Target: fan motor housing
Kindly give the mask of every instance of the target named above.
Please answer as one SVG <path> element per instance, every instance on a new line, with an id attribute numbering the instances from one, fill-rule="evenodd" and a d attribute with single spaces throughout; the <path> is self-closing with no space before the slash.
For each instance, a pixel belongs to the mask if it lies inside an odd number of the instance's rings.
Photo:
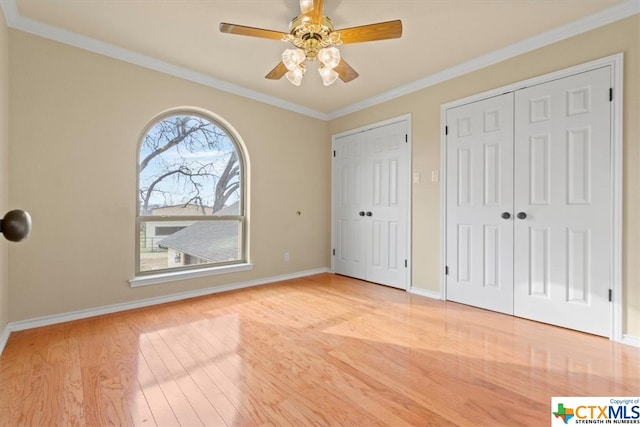
<path id="1" fill-rule="evenodd" d="M 295 46 L 304 50 L 307 59 L 312 61 L 316 59 L 318 54 L 321 49 L 340 42 L 338 33 L 333 33 L 334 29 L 333 23 L 328 17 L 323 16 L 321 21 L 318 23 L 311 22 L 309 17 L 305 15 L 299 15 L 292 20 L 289 26 L 290 34 L 283 39 L 290 42 Z"/>
<path id="2" fill-rule="evenodd" d="M 299 15 L 291 20 L 289 27 L 290 32 L 293 36 L 299 30 L 303 30 L 304 28 L 312 25 L 316 25 L 328 32 L 334 31 L 334 26 L 330 18 L 323 16 L 320 22 L 316 23 L 310 22 L 310 18 L 306 15 Z"/>

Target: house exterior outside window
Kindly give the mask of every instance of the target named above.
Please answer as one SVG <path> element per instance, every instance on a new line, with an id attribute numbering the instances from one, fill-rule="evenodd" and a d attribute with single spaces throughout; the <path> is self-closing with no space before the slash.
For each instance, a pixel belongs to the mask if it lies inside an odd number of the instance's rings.
<path id="1" fill-rule="evenodd" d="M 224 124 L 212 117 L 199 111 L 188 111 L 183 110 L 159 116 L 149 124 L 140 144 L 138 159 L 138 209 L 136 221 L 136 276 L 245 263 L 247 259 L 246 246 L 245 157 L 240 144 Z"/>

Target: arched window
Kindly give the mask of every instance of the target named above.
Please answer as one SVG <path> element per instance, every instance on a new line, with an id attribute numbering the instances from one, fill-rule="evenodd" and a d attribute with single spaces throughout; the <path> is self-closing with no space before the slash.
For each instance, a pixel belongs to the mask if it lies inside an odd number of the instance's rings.
<path id="1" fill-rule="evenodd" d="M 137 258 L 136 276 L 246 263 L 245 172 L 244 156 L 239 144 L 225 126 L 214 119 L 198 112 L 188 111 L 163 116 L 151 123 L 140 144 L 138 164 L 138 211 L 136 228 Z"/>

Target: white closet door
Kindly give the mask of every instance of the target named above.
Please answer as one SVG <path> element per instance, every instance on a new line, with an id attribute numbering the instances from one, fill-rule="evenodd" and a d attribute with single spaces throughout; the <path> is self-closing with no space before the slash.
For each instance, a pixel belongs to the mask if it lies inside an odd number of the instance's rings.
<path id="1" fill-rule="evenodd" d="M 513 315 L 513 92 L 458 107 L 447 111 L 446 120 L 448 130 L 447 139 L 447 263 L 449 272 L 446 278 L 446 299 Z"/>
<path id="2" fill-rule="evenodd" d="M 367 280 L 395 287 L 406 288 L 408 268 L 405 264 L 407 257 L 407 214 L 409 195 L 409 161 L 407 137 L 407 121 L 396 123 L 376 128 L 366 133 L 369 152 L 368 177 L 366 181 L 370 184 L 369 193 L 369 208 L 366 213 L 368 243 L 367 247 L 369 252 L 368 263 Z"/>
<path id="3" fill-rule="evenodd" d="M 368 207 L 366 179 L 367 173 L 367 142 L 365 133 L 360 133 L 342 137 L 336 140 L 334 144 L 335 157 L 333 165 L 333 189 L 334 217 L 333 221 L 335 249 L 334 260 L 334 268 L 336 273 L 363 279 L 366 279 L 367 273 L 367 240 L 366 231 L 367 227 L 365 213 Z"/>
<path id="4" fill-rule="evenodd" d="M 334 241 L 335 246 L 334 269 L 337 273 L 399 288 L 406 289 L 408 281 L 408 221 L 410 170 L 410 156 L 408 142 L 408 122 L 404 120 L 354 134 L 336 138 L 334 142 L 335 157 L 333 165 Z"/>
<path id="5" fill-rule="evenodd" d="M 610 335 L 610 304 L 608 298 L 611 262 L 611 193 L 610 104 L 609 100 L 610 70 L 607 67 L 516 91 L 515 110 L 516 143 L 515 148 L 515 213 L 527 218 L 515 220 L 515 286 L 514 305 L 515 315 L 600 335 Z"/>

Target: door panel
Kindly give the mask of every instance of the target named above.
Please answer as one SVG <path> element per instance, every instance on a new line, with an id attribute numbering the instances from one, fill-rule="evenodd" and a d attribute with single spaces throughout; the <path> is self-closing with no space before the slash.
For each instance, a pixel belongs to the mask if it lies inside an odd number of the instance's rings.
<path id="1" fill-rule="evenodd" d="M 446 120 L 448 129 L 447 142 L 447 264 L 451 267 L 447 279 L 447 299 L 506 313 L 513 314 L 513 218 L 504 219 L 501 215 L 505 211 L 511 216 L 513 208 L 513 94 L 510 93 L 448 110 Z"/>
<path id="2" fill-rule="evenodd" d="M 515 219 L 515 282 L 514 309 L 516 315 L 608 337 L 610 331 L 610 320 L 608 295 L 611 259 L 611 229 L 610 212 L 611 200 L 610 103 L 608 97 L 610 84 L 609 69 L 603 68 L 516 91 L 515 103 L 515 162 L 515 212 L 526 212 L 526 219 Z"/>
<path id="3" fill-rule="evenodd" d="M 529 175 L 528 180 L 529 184 L 529 203 L 532 205 L 549 205 L 550 181 L 551 183 L 549 162 L 550 163 L 549 135 L 547 134 L 532 136 L 529 140 Z"/>

